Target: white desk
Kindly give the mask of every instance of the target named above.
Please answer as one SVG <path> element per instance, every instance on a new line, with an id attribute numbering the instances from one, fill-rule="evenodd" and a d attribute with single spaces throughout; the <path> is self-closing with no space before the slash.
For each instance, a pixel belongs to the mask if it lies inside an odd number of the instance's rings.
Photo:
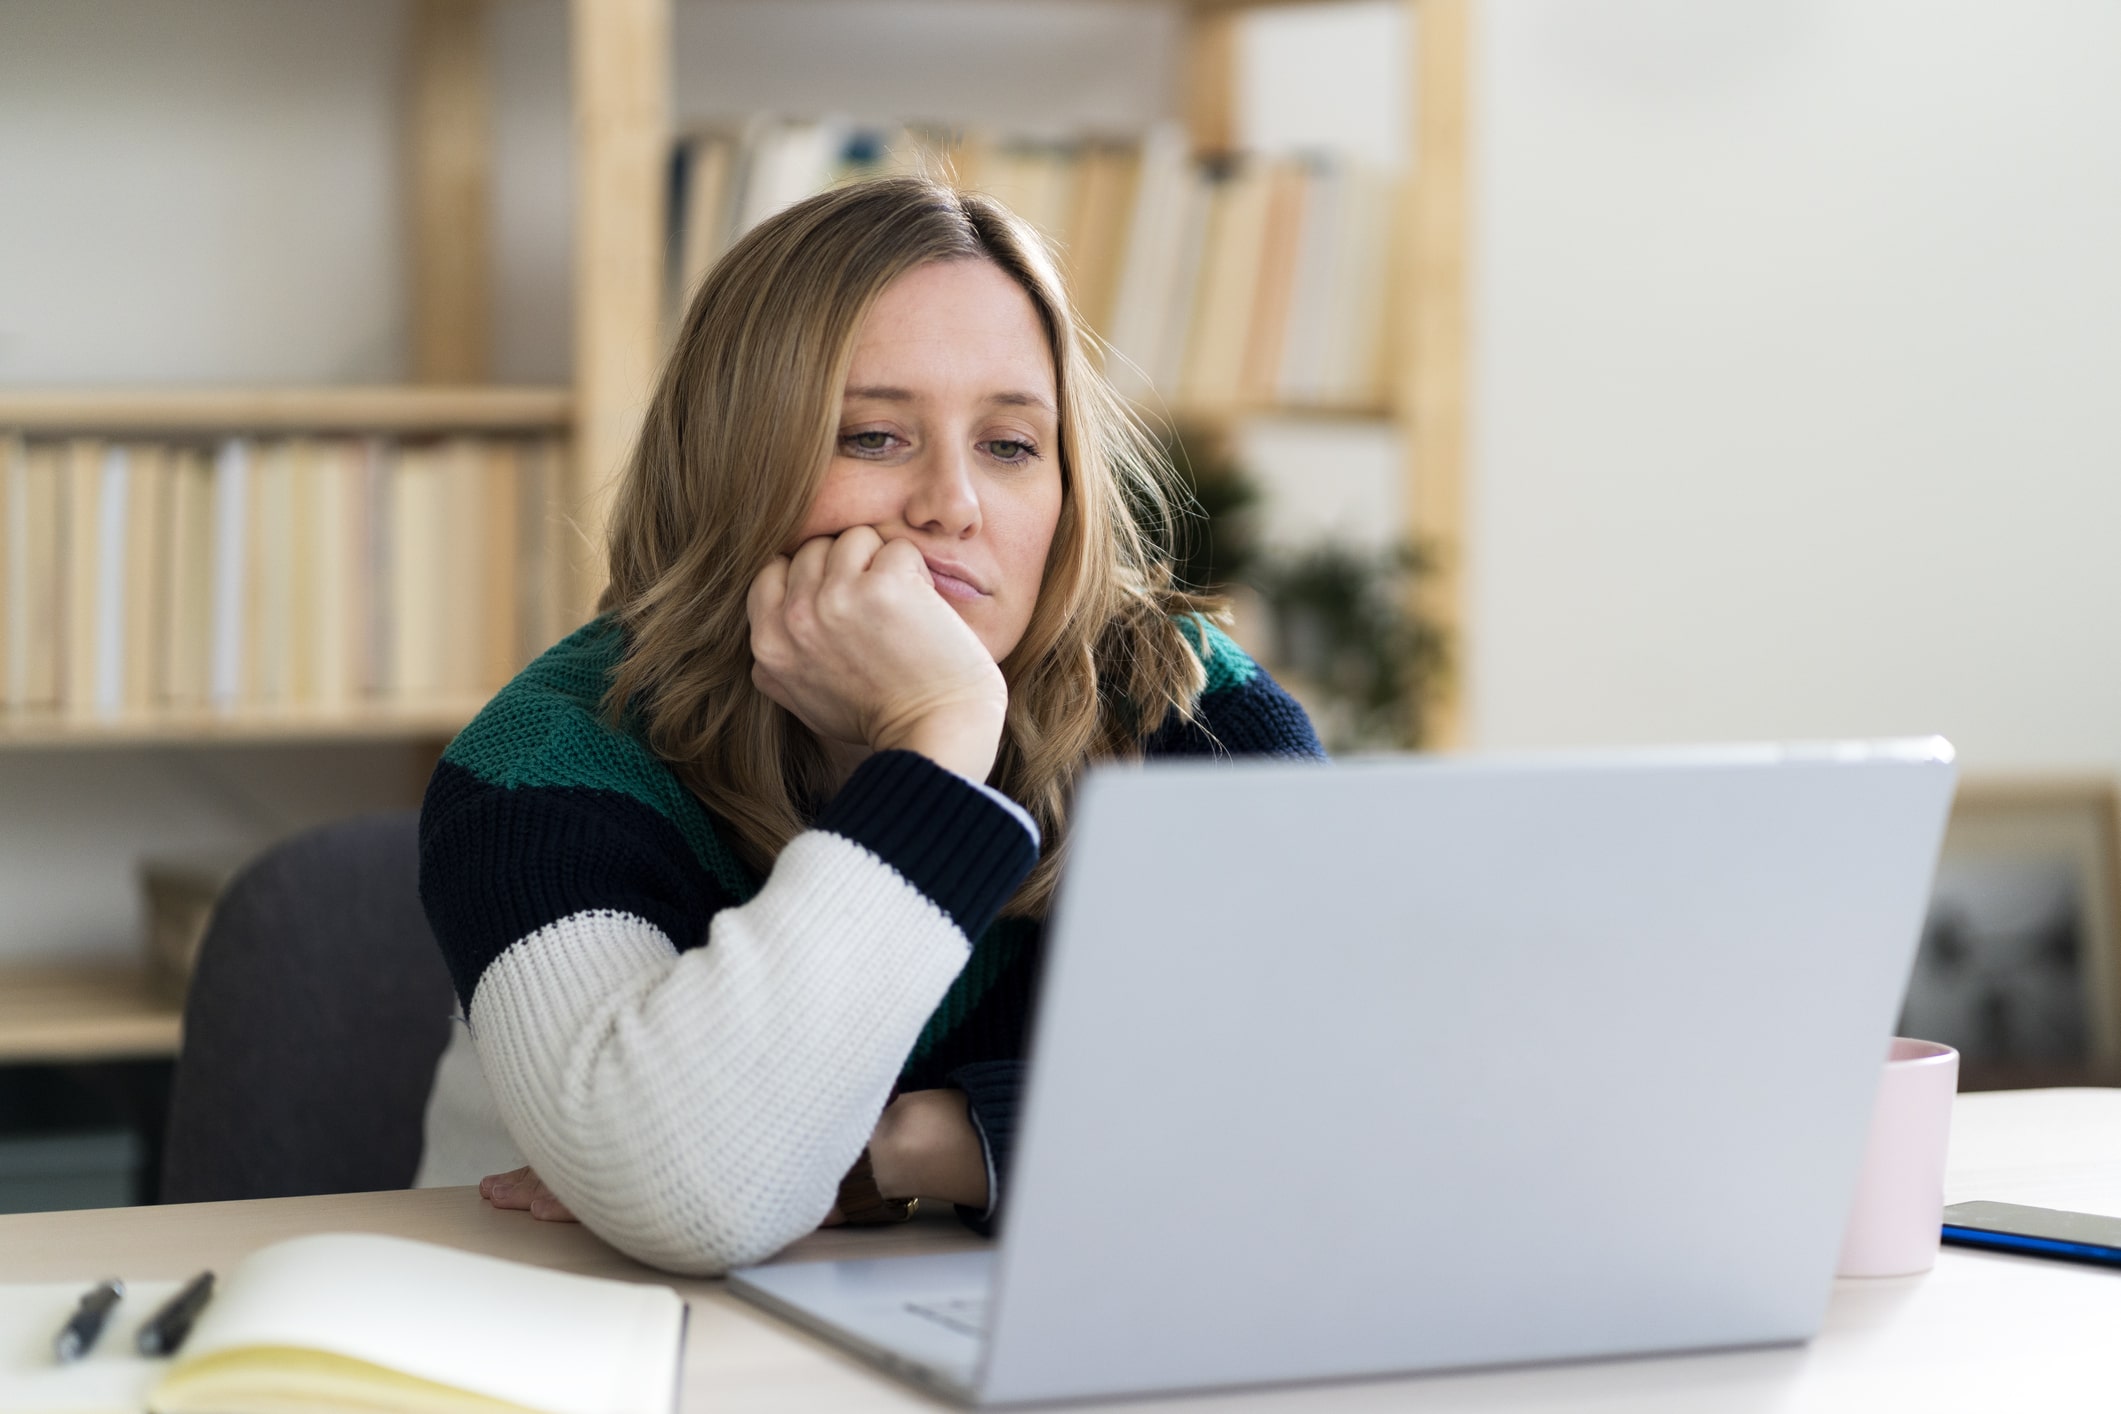
<path id="1" fill-rule="evenodd" d="M 1926 1277 L 1840 1282 L 1822 1335 L 1808 1346 L 1261 1391 L 1105 1408 L 1345 1411 L 1807 1411 L 2116 1410 L 2121 1397 L 2121 1272 L 1948 1248 Z M 206 1265 L 223 1269 L 257 1246 L 302 1232 L 333 1229 L 387 1232 L 594 1274 L 663 1280 L 607 1249 L 581 1229 L 491 1210 L 469 1189 L 442 1190 L 0 1217 L 0 1280 L 73 1280 L 115 1272 L 134 1279 L 181 1278 Z M 2121 1214 L 2121 1090 L 2055 1090 L 1961 1096 L 1956 1112 L 1947 1200 L 1986 1198 Z M 677 1282 L 691 1303 L 683 1408 L 688 1411 L 863 1411 L 937 1408 L 933 1402 L 732 1299 L 718 1282 Z M 790 1259 L 959 1247 L 978 1242 L 946 1220 L 894 1229 L 816 1234 L 791 1251 Z"/>

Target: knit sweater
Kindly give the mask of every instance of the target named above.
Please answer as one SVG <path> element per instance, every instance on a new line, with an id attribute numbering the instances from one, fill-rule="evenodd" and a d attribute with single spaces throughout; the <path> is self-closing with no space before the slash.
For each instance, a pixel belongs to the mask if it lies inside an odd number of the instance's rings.
<path id="1" fill-rule="evenodd" d="M 739 860 L 719 823 L 636 733 L 602 719 L 600 702 L 624 646 L 616 625 L 599 618 L 552 648 L 501 691 L 447 749 L 427 791 L 421 822 L 421 891 L 505 1126 L 546 1183 L 599 1235 L 633 1257 L 675 1271 L 706 1275 L 765 1258 L 820 1223 L 894 1089 L 962 1088 L 987 1158 L 991 1201 L 1004 1194 L 1044 931 L 1039 923 L 996 916 L 1039 858 L 1034 832 L 992 792 L 908 751 L 870 756 L 760 878 Z M 1303 711 L 1225 635 L 1202 620 L 1182 624 L 1208 671 L 1193 721 L 1170 720 L 1143 742 L 1144 755 L 1324 755 Z"/>

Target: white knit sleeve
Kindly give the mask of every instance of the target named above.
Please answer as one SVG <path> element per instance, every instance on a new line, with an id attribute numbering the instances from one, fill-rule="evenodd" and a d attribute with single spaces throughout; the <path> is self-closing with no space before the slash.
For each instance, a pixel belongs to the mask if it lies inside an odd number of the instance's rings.
<path id="1" fill-rule="evenodd" d="M 599 1235 L 638 1260 L 676 1272 L 704 1276 L 763 1259 L 817 1226 L 833 1203 L 840 1180 L 867 1142 L 899 1068 L 969 954 L 965 934 L 930 898 L 874 853 L 839 834 L 814 829 L 788 844 L 756 899 L 713 916 L 706 946 L 679 954 L 663 931 L 626 912 L 582 911 L 556 920 L 514 943 L 484 970 L 469 1009 L 477 1050 L 508 1128 L 545 1182 Z"/>

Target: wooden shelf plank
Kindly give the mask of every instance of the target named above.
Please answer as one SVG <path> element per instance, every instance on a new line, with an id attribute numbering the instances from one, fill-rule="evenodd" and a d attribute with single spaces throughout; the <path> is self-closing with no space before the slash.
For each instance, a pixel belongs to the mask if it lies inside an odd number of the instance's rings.
<path id="1" fill-rule="evenodd" d="M 170 1057 L 178 1053 L 181 1030 L 181 1006 L 151 989 L 144 968 L 136 964 L 13 964 L 0 968 L 0 1063 L 12 1064 Z"/>
<path id="2" fill-rule="evenodd" d="M 1320 403 L 1204 405 L 1175 404 L 1167 408 L 1145 407 L 1143 411 L 1181 421 L 1224 422 L 1240 419 L 1276 419 L 1330 421 L 1392 421 L 1395 412 L 1384 403 Z"/>
<path id="3" fill-rule="evenodd" d="M 575 526 L 577 607 L 590 611 L 604 584 L 606 564 L 587 548 L 601 546 L 618 479 L 637 440 L 660 362 L 673 66 L 671 44 L 674 0 L 568 0 L 574 136 L 574 378 L 579 397 L 573 476 L 564 497 Z"/>
<path id="4" fill-rule="evenodd" d="M 1472 202 L 1469 158 L 1474 8 L 1470 0 L 1403 0 L 1408 16 L 1414 98 L 1409 136 L 1415 157 L 1408 225 L 1394 266 L 1398 271 L 1397 342 L 1405 352 L 1395 404 L 1407 410 L 1409 430 L 1404 463 L 1405 534 L 1435 555 L 1433 568 L 1415 587 L 1417 602 L 1444 632 L 1453 664 L 1465 664 L 1466 598 L 1469 579 L 1467 527 L 1470 354 L 1469 276 Z M 1465 673 L 1454 666 L 1442 674 L 1425 706 L 1426 747 L 1452 749 L 1466 742 Z"/>
<path id="5" fill-rule="evenodd" d="M 491 223 L 495 130 L 489 54 L 489 12 L 485 0 L 415 0 L 410 15 L 408 94 L 404 109 L 403 184 L 410 217 L 414 375 L 421 384 L 478 383 L 490 377 Z"/>
<path id="6" fill-rule="evenodd" d="M 0 429 L 40 433 L 496 431 L 563 431 L 572 424 L 574 397 L 568 388 L 464 386 L 348 386 L 321 388 L 45 390 L 0 390 Z"/>
<path id="7" fill-rule="evenodd" d="M 1181 0 L 1182 9 L 1197 13 L 1240 13 L 1253 10 L 1319 4 L 1340 3 L 1344 0 Z"/>
<path id="8" fill-rule="evenodd" d="M 446 739 L 459 731 L 484 704 L 484 698 L 413 703 L 376 703 L 347 707 L 248 707 L 238 710 L 188 709 L 106 716 L 51 713 L 0 713 L 0 750 L 149 745 L 304 743 Z"/>

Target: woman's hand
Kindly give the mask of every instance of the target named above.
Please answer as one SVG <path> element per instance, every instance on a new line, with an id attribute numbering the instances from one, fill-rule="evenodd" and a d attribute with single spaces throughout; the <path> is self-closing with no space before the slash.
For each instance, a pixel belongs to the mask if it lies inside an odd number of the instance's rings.
<path id="1" fill-rule="evenodd" d="M 748 599 L 754 684 L 823 739 L 865 746 L 871 750 L 912 749 L 977 782 L 992 771 L 1007 706 L 1007 688 L 999 669 L 971 628 L 937 592 L 921 552 L 909 540 L 886 541 L 870 526 L 855 526 L 836 536 L 808 540 L 791 556 L 776 557 L 753 581 Z"/>
<path id="2" fill-rule="evenodd" d="M 525 1166 L 514 1171 L 488 1176 L 480 1182 L 479 1191 L 494 1207 L 504 1209 L 527 1209 L 534 1218 L 550 1221 L 573 1222 L 577 1220 L 564 1203 L 546 1187 L 531 1167 Z"/>
<path id="3" fill-rule="evenodd" d="M 963 1090 L 933 1089 L 902 1093 L 887 1106 L 872 1135 L 870 1147 L 872 1173 L 884 1198 L 930 1198 L 984 1210 L 989 1200 L 985 1155 Z"/>

